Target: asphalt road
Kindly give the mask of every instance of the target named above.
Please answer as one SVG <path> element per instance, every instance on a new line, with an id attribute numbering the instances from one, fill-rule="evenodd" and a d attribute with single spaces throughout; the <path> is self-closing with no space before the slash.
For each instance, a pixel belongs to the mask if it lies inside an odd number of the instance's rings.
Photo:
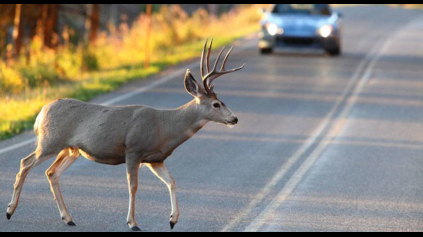
<path id="1" fill-rule="evenodd" d="M 423 43 L 423 12 L 374 6 L 341 9 L 344 14 L 344 55 L 338 58 L 332 58 L 319 53 L 278 53 L 268 56 L 260 56 L 255 45 L 258 39 L 252 38 L 238 42 L 236 51 L 228 62 L 228 68 L 246 63 L 245 70 L 217 79 L 215 92 L 238 116 L 241 123 L 232 129 L 216 124 L 209 124 L 193 138 L 178 148 L 165 164 L 176 181 L 180 212 L 180 221 L 173 231 L 423 231 Z M 69 227 L 63 224 L 44 173 L 53 160 L 33 169 L 24 186 L 19 207 L 12 219 L 0 218 L 0 231 L 129 231 L 126 222 L 128 199 L 125 166 L 104 166 L 81 158 L 61 177 L 61 186 L 67 206 L 77 226 Z M 198 64 L 194 61 L 171 69 L 146 81 L 132 83 L 115 92 L 96 98 L 95 103 L 132 104 L 140 103 L 161 108 L 175 108 L 192 99 L 183 89 L 183 72 L 188 66 L 198 76 Z M 170 202 L 167 188 L 146 168 L 140 174 L 140 186 L 137 198 L 137 219 L 143 231 L 169 231 Z M 19 169 L 20 160 L 34 150 L 31 131 L 0 143 L 0 206 L 5 210 L 11 198 L 15 176 Z"/>

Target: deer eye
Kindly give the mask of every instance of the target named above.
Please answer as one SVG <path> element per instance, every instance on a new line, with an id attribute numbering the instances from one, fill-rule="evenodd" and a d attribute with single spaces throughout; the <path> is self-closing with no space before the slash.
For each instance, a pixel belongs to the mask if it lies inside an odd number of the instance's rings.
<path id="1" fill-rule="evenodd" d="M 213 106 L 215 108 L 220 108 L 220 104 L 218 103 L 214 103 Z"/>

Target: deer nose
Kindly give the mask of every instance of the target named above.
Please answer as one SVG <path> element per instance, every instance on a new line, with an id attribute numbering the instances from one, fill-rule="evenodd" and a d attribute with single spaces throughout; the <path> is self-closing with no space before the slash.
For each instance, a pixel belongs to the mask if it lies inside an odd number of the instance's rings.
<path id="1" fill-rule="evenodd" d="M 233 120 L 233 123 L 236 124 L 238 123 L 238 118 L 236 116 Z"/>

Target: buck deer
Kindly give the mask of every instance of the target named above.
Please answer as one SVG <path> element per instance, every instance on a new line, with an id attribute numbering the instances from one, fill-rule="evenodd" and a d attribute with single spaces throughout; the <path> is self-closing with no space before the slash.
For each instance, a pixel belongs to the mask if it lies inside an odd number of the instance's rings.
<path id="1" fill-rule="evenodd" d="M 75 225 L 65 205 L 59 186 L 59 179 L 62 173 L 72 165 L 80 155 L 88 159 L 102 164 L 115 165 L 126 163 L 127 176 L 129 189 L 129 210 L 127 218 L 127 223 L 132 231 L 140 231 L 134 216 L 135 210 L 135 199 L 138 183 L 138 174 L 140 166 L 145 165 L 162 181 L 166 184 L 170 192 L 171 206 L 170 225 L 172 229 L 178 221 L 179 213 L 175 189 L 175 182 L 168 172 L 164 164 L 165 159 L 170 156 L 175 149 L 190 138 L 210 121 L 228 125 L 234 125 L 238 124 L 238 119 L 226 105 L 219 100 L 213 89 L 213 81 L 223 75 L 240 70 L 246 65 L 230 70 L 225 70 L 225 64 L 233 48 L 228 51 L 219 71 L 217 69 L 224 47 L 220 52 L 211 71 L 209 61 L 212 45 L 211 41 L 206 54 L 208 41 L 207 39 L 202 52 L 200 68 L 203 84 L 198 83 L 188 69 L 185 76 L 185 90 L 194 97 L 192 101 L 176 109 L 170 110 L 160 110 L 141 105 L 127 106 L 103 106 L 70 99 L 61 99 L 44 106 L 35 122 L 34 129 L 38 139 L 36 150 L 26 158 L 22 159 L 20 170 L 17 175 L 12 199 L 7 209 L 7 219 L 11 218 L 17 208 L 24 181 L 31 169 L 51 158 L 57 156 L 53 164 L 47 169 L 46 174 L 63 221 L 70 226 Z"/>

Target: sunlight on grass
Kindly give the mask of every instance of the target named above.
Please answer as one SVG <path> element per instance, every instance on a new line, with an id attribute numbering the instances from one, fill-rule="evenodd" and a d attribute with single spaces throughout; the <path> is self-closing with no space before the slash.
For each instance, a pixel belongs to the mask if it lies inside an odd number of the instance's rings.
<path id="1" fill-rule="evenodd" d="M 135 79 L 144 78 L 148 76 L 159 72 L 163 67 L 152 66 L 147 69 L 140 68 L 136 69 L 122 69 L 105 72 L 98 72 L 87 75 L 85 79 L 77 83 L 65 83 L 60 85 L 29 90 L 24 95 L 13 97 L 8 97 L 0 99 L 0 139 L 5 139 L 32 127 L 36 116 L 44 105 L 58 98 L 75 98 L 83 101 L 87 101 L 100 94 L 112 91 L 118 88 L 124 83 Z"/>
<path id="2" fill-rule="evenodd" d="M 214 46 L 219 47 L 228 44 L 234 40 L 248 34 L 255 32 L 259 29 L 257 9 L 261 6 L 253 5 L 240 7 L 219 17 L 210 16 L 205 10 L 201 9 L 189 16 L 177 5 L 163 7 L 157 14 L 153 15 L 153 29 L 151 35 L 151 44 L 149 49 L 145 49 L 145 16 L 141 15 L 131 28 L 123 24 L 108 34 L 102 33 L 94 46 L 65 44 L 52 51 L 43 48 L 40 38 L 36 37 L 17 60 L 7 62 L 0 60 L 0 139 L 5 139 L 32 127 L 37 114 L 44 105 L 59 98 L 74 98 L 84 101 L 88 101 L 97 95 L 117 89 L 124 83 L 137 79 L 141 79 L 161 71 L 167 66 L 176 64 L 199 56 L 203 46 L 205 38 L 215 37 Z M 147 50 L 151 55 L 150 68 L 143 68 Z"/>

